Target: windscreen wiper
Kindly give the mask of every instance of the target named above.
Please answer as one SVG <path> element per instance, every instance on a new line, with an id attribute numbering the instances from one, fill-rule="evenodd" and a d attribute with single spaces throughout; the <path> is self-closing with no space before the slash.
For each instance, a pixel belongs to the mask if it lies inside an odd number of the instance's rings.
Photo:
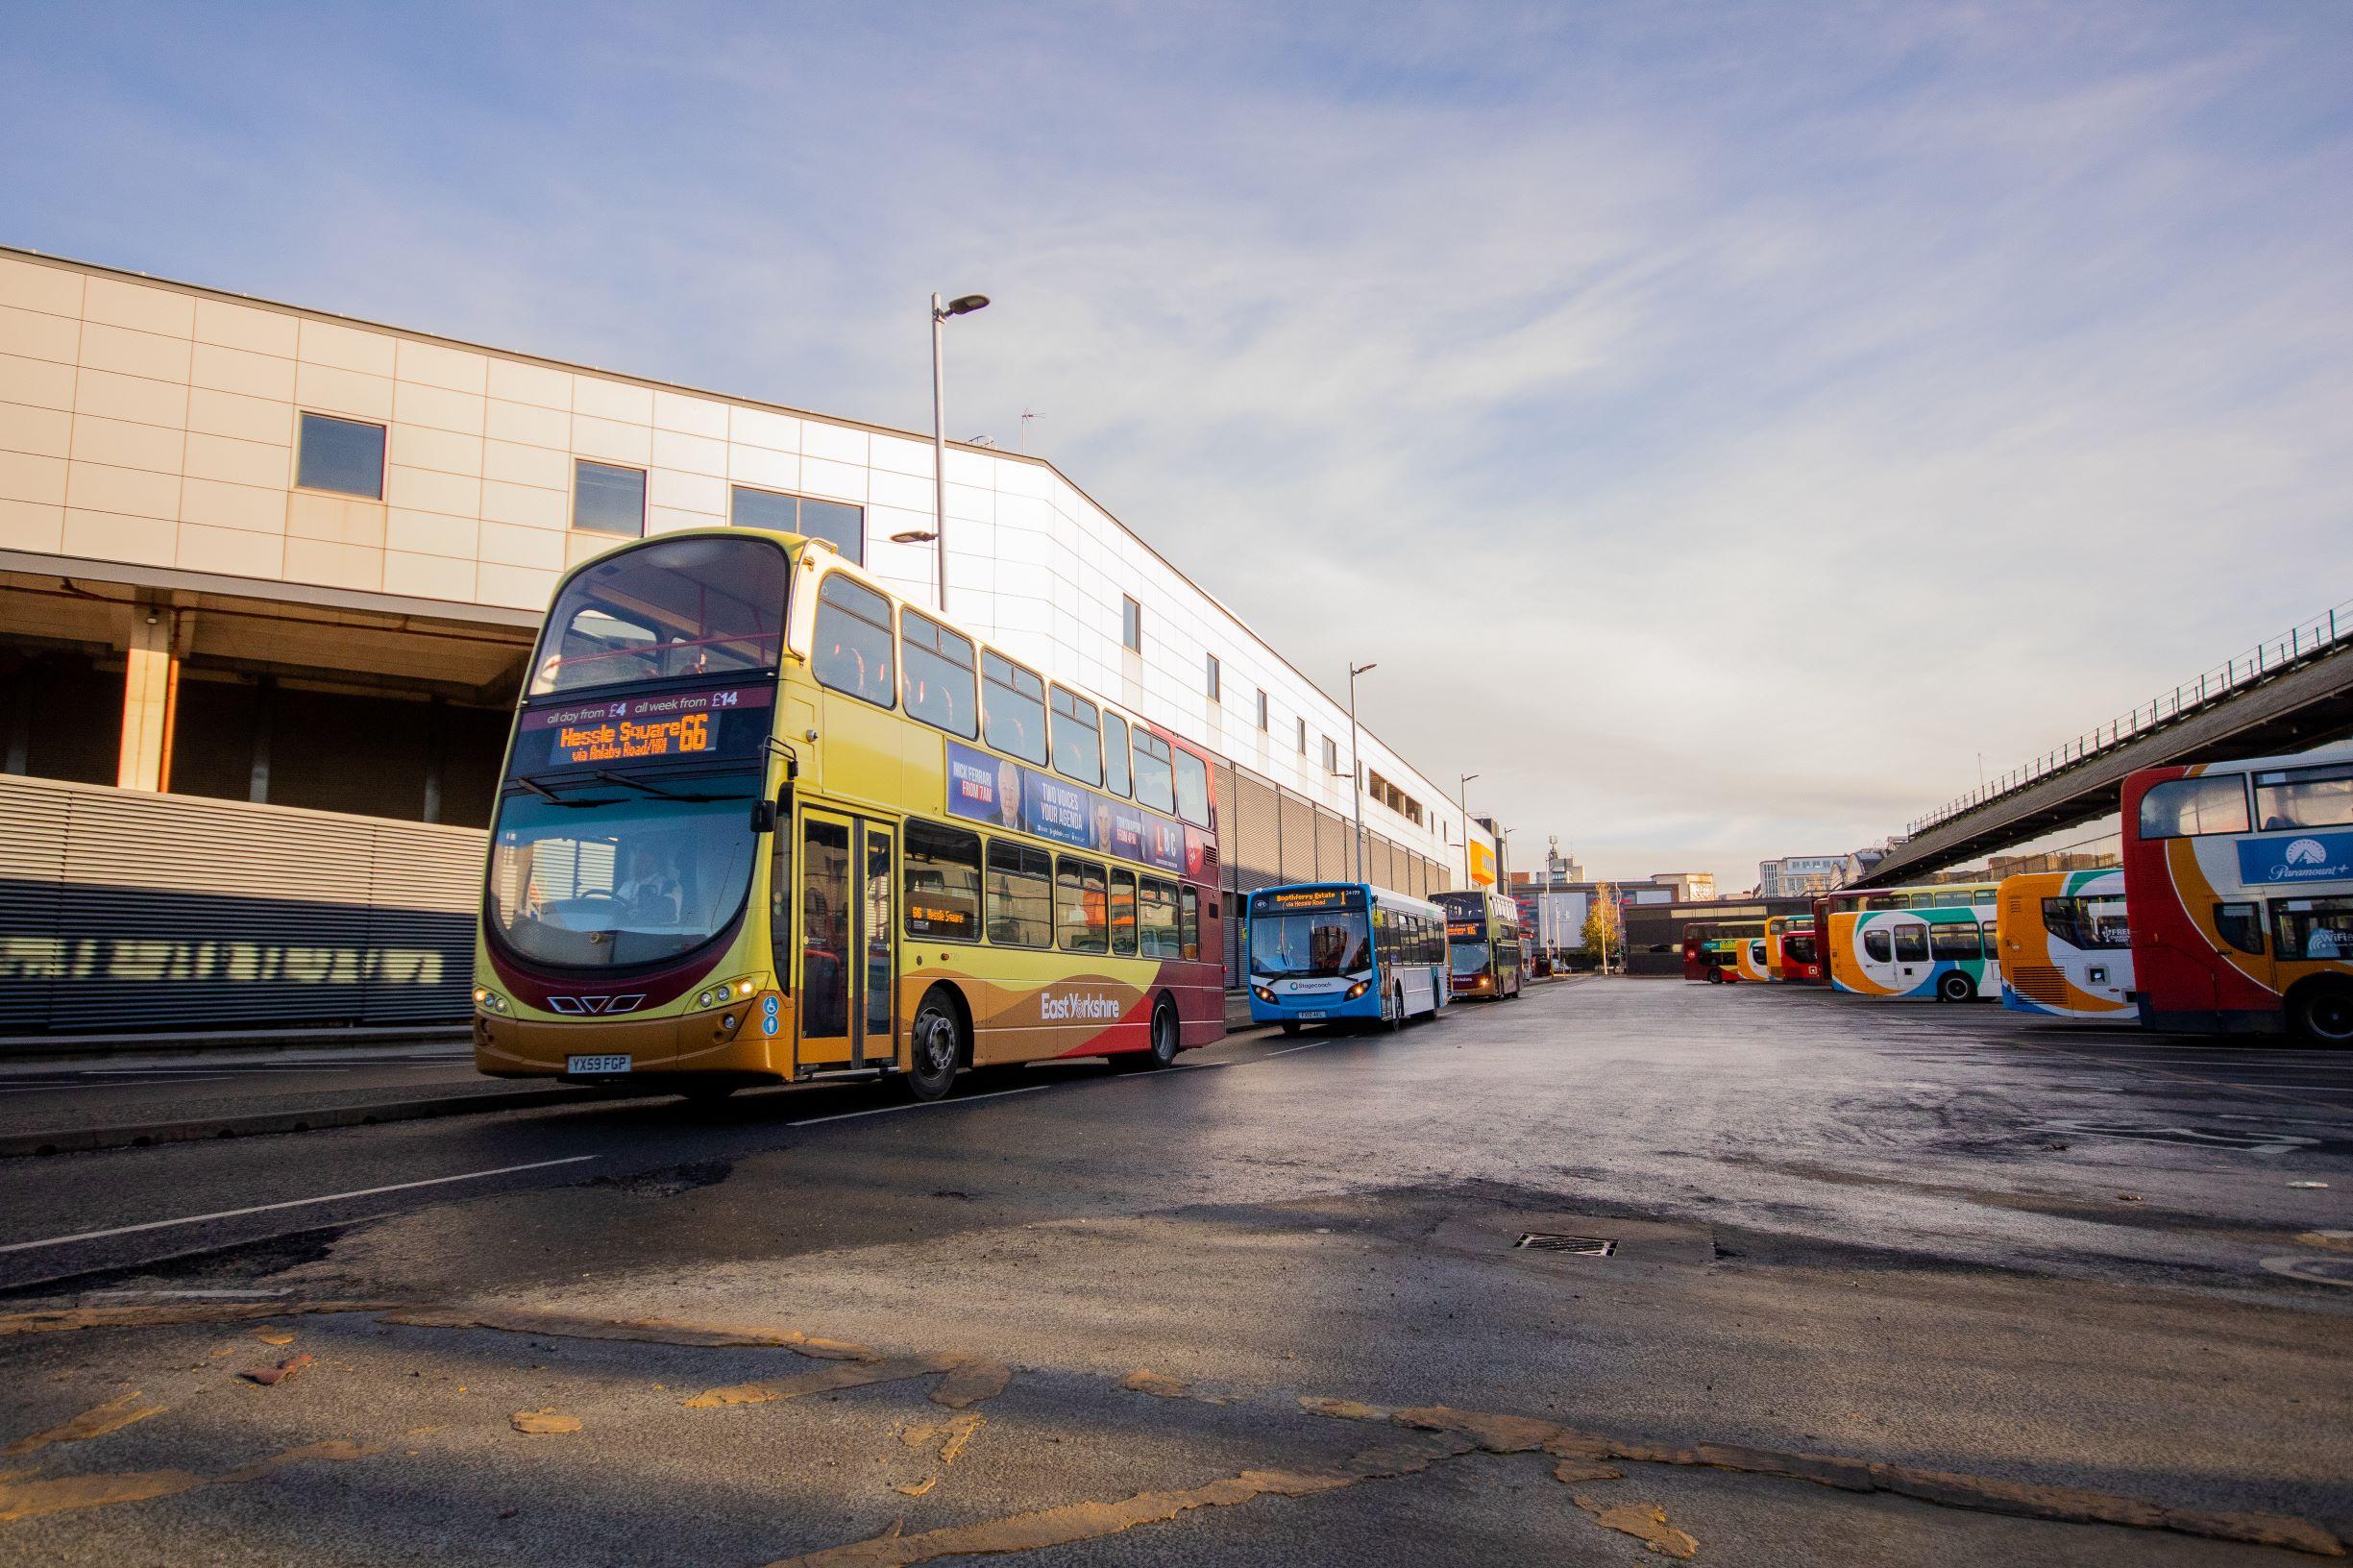
<path id="1" fill-rule="evenodd" d="M 669 791 L 635 778 L 606 771 L 599 771 L 591 775 L 599 781 L 634 789 L 662 799 L 687 803 L 707 803 L 729 797 L 701 794 L 690 794 Z"/>

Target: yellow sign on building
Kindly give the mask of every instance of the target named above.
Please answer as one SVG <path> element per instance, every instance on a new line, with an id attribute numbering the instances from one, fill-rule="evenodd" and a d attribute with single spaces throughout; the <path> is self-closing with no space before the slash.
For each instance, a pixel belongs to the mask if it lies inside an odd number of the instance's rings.
<path id="1" fill-rule="evenodd" d="M 1473 885 L 1491 886 L 1496 882 L 1494 854 L 1487 846 L 1476 841 L 1467 844 L 1469 875 Z"/>

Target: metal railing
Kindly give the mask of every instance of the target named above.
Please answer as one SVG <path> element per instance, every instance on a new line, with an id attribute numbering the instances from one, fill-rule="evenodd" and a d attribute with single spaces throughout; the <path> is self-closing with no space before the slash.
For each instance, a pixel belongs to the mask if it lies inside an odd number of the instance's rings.
<path id="1" fill-rule="evenodd" d="M 2215 704 L 2237 691 L 2269 678 L 2353 640 L 2353 600 L 2348 600 L 2226 662 L 2087 732 L 1950 801 L 1906 826 L 1907 837 L 1914 837 L 2019 789 L 2095 759 L 2145 733 Z"/>

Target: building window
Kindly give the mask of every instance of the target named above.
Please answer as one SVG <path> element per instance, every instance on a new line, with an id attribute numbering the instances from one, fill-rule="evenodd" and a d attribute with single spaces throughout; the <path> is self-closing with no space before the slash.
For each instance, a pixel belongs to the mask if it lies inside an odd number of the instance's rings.
<path id="1" fill-rule="evenodd" d="M 1330 736 L 1321 737 L 1322 758 L 1325 772 L 1335 775 L 1338 774 L 1336 744 Z"/>
<path id="2" fill-rule="evenodd" d="M 1205 676 L 1207 698 L 1213 702 L 1221 701 L 1221 663 L 1214 654 L 1206 654 Z"/>
<path id="3" fill-rule="evenodd" d="M 1262 733 L 1269 729 L 1269 710 L 1267 694 L 1262 688 L 1256 691 L 1256 717 L 1257 728 Z"/>
<path id="4" fill-rule="evenodd" d="M 1296 721 L 1296 748 L 1299 755 L 1308 754 L 1308 730 L 1304 716 Z"/>
<path id="5" fill-rule="evenodd" d="M 801 534 L 829 541 L 843 557 L 863 566 L 865 534 L 863 507 L 740 486 L 731 489 L 730 517 L 731 525 Z"/>
<path id="6" fill-rule="evenodd" d="M 1133 598 L 1122 596 L 1122 645 L 1128 651 L 1141 653 L 1141 613 L 1140 604 Z"/>
<path id="7" fill-rule="evenodd" d="M 300 452 L 296 486 L 374 500 L 382 500 L 386 431 L 383 426 L 304 412 L 300 421 Z"/>
<path id="8" fill-rule="evenodd" d="M 638 537 L 644 533 L 647 479 L 645 471 L 582 460 L 576 460 L 576 489 L 573 526 L 575 529 Z"/>

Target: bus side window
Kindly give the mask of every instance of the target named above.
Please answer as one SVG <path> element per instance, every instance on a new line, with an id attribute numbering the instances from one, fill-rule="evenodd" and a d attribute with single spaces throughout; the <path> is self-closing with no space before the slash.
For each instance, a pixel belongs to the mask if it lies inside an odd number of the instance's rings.
<path id="1" fill-rule="evenodd" d="M 822 685 L 887 708 L 895 705 L 894 641 L 890 602 L 883 595 L 838 574 L 828 575 L 821 585 L 811 667 L 813 676 Z"/>
<path id="2" fill-rule="evenodd" d="M 1892 962 L 1892 951 L 1888 932 L 1883 928 L 1875 928 L 1864 933 L 1862 944 L 1866 955 L 1874 961 L 1883 963 Z"/>
<path id="3" fill-rule="evenodd" d="M 1115 868 L 1110 872 L 1109 906 L 1111 950 L 1115 955 L 1135 956 L 1138 950 L 1137 880 L 1134 872 Z"/>
<path id="4" fill-rule="evenodd" d="M 2213 908 L 2213 917 L 2218 935 L 2232 947 L 2248 954 L 2262 956 L 2265 950 L 2260 907 L 2252 902 L 2217 902 Z"/>
<path id="5" fill-rule="evenodd" d="M 1197 891 L 1189 885 L 1180 890 L 1181 910 L 1180 957 L 1186 960 L 1199 960 L 1201 953 L 1199 902 Z"/>

